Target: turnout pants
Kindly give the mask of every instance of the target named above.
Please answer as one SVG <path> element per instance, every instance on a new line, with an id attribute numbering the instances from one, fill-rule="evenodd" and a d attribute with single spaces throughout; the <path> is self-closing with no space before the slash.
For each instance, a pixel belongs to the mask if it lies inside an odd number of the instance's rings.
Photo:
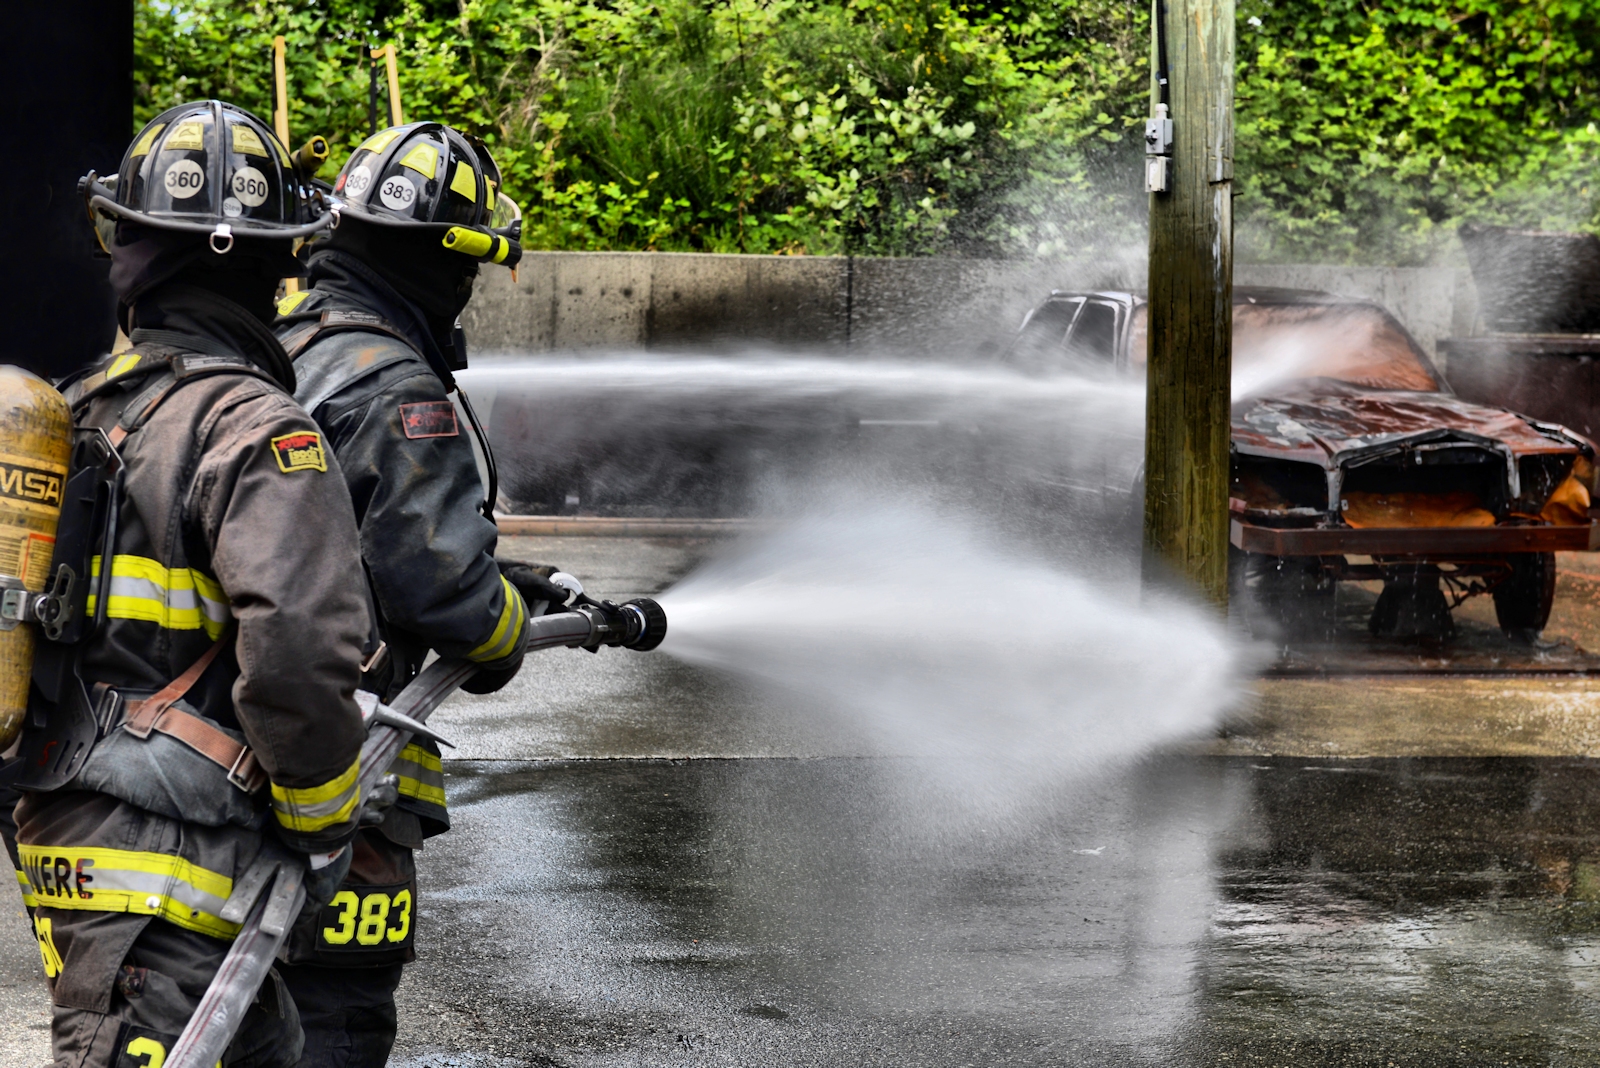
<path id="1" fill-rule="evenodd" d="M 394 995 L 402 976 L 403 965 L 398 963 L 379 967 L 343 968 L 308 964 L 279 966 L 284 982 L 298 1007 L 306 1044 L 296 1068 L 384 1068 L 396 1039 L 397 1017 Z"/>
<path id="2" fill-rule="evenodd" d="M 91 962 L 126 945 L 106 1012 L 54 1005 L 52 1024 L 53 1068 L 149 1068 L 162 1064 L 193 1013 L 228 950 L 230 944 L 148 917 L 128 914 L 70 912 L 40 906 L 36 915 L 48 924 L 35 928 L 51 932 L 46 955 L 48 971 L 53 951 L 64 976 L 74 968 L 74 961 Z M 264 985 L 222 1061 L 225 1068 L 290 1068 L 301 1058 L 302 1038 L 298 1015 L 281 978 L 275 971 Z"/>
<path id="3" fill-rule="evenodd" d="M 297 924 L 289 939 L 288 963 L 278 966 L 286 986 L 298 1008 L 305 1037 L 304 1052 L 296 1068 L 384 1068 L 397 1036 L 397 1012 L 394 999 L 405 962 L 414 958 L 416 883 L 413 849 L 396 843 L 377 828 L 366 828 L 358 835 L 348 879 L 320 913 Z"/>

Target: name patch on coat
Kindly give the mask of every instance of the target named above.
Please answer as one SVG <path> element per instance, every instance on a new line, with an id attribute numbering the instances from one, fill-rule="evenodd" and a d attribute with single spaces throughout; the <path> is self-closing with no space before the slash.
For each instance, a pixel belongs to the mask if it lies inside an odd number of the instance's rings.
<path id="1" fill-rule="evenodd" d="M 459 429 L 454 405 L 448 400 L 404 404 L 399 406 L 405 436 L 410 439 L 459 436 Z"/>
<path id="2" fill-rule="evenodd" d="M 319 433 L 303 431 L 271 439 L 271 445 L 280 470 L 286 473 L 308 470 L 326 472 L 327 468 L 323 445 Z"/>

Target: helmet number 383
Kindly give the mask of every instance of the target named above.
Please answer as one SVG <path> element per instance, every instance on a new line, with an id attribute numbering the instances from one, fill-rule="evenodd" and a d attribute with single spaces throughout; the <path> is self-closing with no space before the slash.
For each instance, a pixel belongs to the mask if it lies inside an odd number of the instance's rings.
<path id="1" fill-rule="evenodd" d="M 205 171 L 196 161 L 184 159 L 176 161 L 167 168 L 164 178 L 164 185 L 169 195 L 175 199 L 186 199 L 200 192 L 205 182 Z"/>
<path id="2" fill-rule="evenodd" d="M 416 199 L 416 188 L 408 179 L 400 175 L 395 175 L 384 180 L 379 189 L 379 197 L 384 206 L 397 211 L 405 211 L 411 209 Z"/>

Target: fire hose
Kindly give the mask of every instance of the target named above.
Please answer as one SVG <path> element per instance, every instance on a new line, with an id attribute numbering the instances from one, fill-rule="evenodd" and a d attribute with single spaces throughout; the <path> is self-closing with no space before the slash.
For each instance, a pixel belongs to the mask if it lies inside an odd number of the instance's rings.
<path id="1" fill-rule="evenodd" d="M 219 915 L 228 922 L 242 924 L 239 933 L 185 1029 L 165 1061 L 166 1068 L 210 1068 L 219 1063 L 249 1009 L 305 903 L 306 859 L 271 839 L 237 882 Z M 376 703 L 367 719 L 369 733 L 360 753 L 358 782 L 363 797 L 377 785 L 413 734 L 438 739 L 424 724 L 429 715 L 452 693 L 478 671 L 478 665 L 461 659 L 440 660 L 429 665 L 387 706 Z M 646 651 L 657 648 L 666 634 L 666 615 L 657 602 L 644 597 L 619 604 L 591 600 L 580 592 L 571 610 L 534 617 L 528 621 L 528 650 L 571 646 L 596 651 L 603 645 Z"/>

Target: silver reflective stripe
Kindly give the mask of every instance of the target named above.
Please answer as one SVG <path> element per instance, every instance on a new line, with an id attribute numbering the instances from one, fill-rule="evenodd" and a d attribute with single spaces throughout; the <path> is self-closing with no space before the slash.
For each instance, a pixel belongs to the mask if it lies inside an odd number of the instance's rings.
<path id="1" fill-rule="evenodd" d="M 359 755 L 342 774 L 317 786 L 301 788 L 285 787 L 273 782 L 271 788 L 272 806 L 279 825 L 299 833 L 317 833 L 331 826 L 352 819 L 359 801 Z"/>
<path id="2" fill-rule="evenodd" d="M 185 630 L 203 629 L 214 639 L 231 619 L 231 608 L 219 583 L 200 571 L 189 568 L 167 568 L 154 559 L 127 554 L 113 556 L 107 611 L 108 617 L 152 622 L 166 629 Z M 103 558 L 94 557 L 91 567 L 91 578 L 99 578 Z M 86 610 L 96 611 L 97 594 L 91 592 Z"/>
<path id="3" fill-rule="evenodd" d="M 220 912 L 232 890 L 232 879 L 174 855 L 93 847 L 55 847 L 18 844 L 20 860 L 38 906 L 71 910 L 151 914 L 190 930 L 220 938 L 233 938 L 240 926 L 221 919 Z"/>
<path id="4" fill-rule="evenodd" d="M 415 743 L 406 746 L 387 770 L 398 777 L 398 787 L 400 795 L 443 808 L 447 807 L 441 759 Z"/>

